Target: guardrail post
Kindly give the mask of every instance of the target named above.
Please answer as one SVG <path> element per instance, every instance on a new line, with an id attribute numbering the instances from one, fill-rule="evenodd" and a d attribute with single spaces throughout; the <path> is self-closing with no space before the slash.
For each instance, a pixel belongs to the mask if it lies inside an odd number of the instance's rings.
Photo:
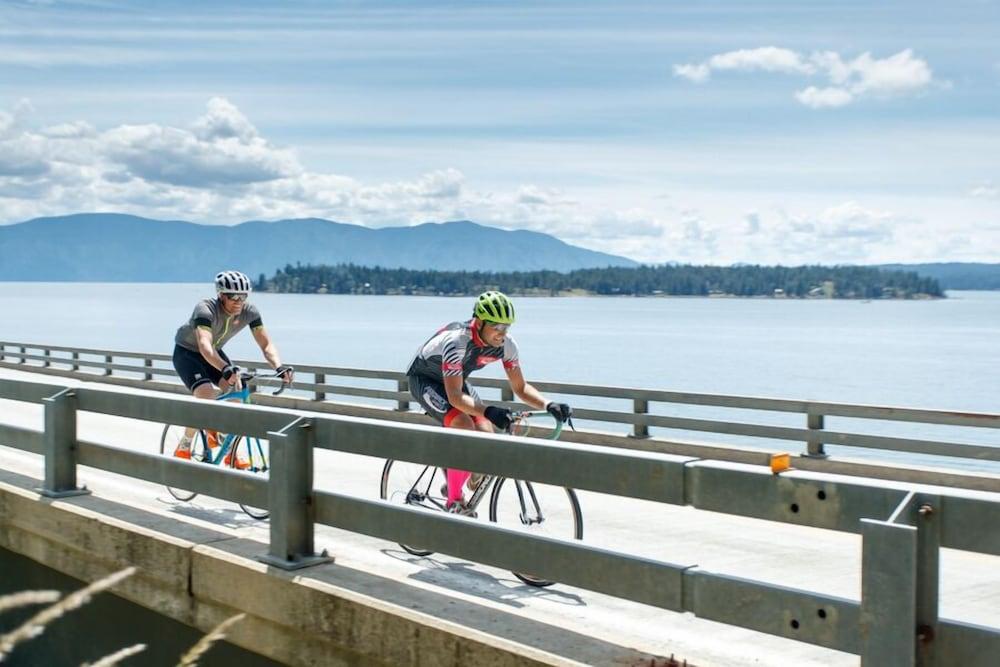
<path id="1" fill-rule="evenodd" d="M 51 350 L 46 347 L 43 351 L 43 355 L 45 358 L 43 362 L 43 367 L 51 367 L 51 360 L 50 362 L 51 355 Z"/>
<path id="2" fill-rule="evenodd" d="M 409 392 L 409 384 L 406 378 L 397 380 L 397 391 L 402 392 Z M 400 399 L 397 403 L 396 411 L 403 412 L 408 412 L 410 404 L 408 400 Z"/>
<path id="3" fill-rule="evenodd" d="M 105 355 L 105 363 L 109 365 L 105 369 L 104 376 L 112 376 L 112 370 L 110 366 L 113 362 L 113 356 L 109 355 Z"/>
<path id="4" fill-rule="evenodd" d="M 4 343 L 0 343 L 0 362 L 6 361 L 5 360 L 5 349 L 6 345 Z"/>
<path id="5" fill-rule="evenodd" d="M 911 507 L 910 522 L 917 527 L 917 598 L 916 602 L 917 664 L 921 667 L 937 667 L 944 664 L 937 648 L 941 643 L 934 640 L 938 631 L 939 609 L 939 591 L 941 527 L 940 497 L 935 495 L 922 494 L 917 496 Z"/>
<path id="6" fill-rule="evenodd" d="M 861 658 L 862 667 L 916 666 L 916 639 L 915 635 L 917 586 L 916 568 L 917 554 L 917 529 L 909 526 L 862 518 L 862 596 L 860 614 Z"/>
<path id="7" fill-rule="evenodd" d="M 325 374 L 317 372 L 314 375 L 314 380 L 315 384 L 320 385 L 325 384 L 326 381 Z M 326 398 L 326 393 L 318 389 L 315 392 L 315 401 L 324 401 Z"/>
<path id="8" fill-rule="evenodd" d="M 79 351 L 73 351 L 71 357 L 74 361 L 74 362 L 79 360 Z M 73 363 L 70 369 L 74 372 L 78 372 L 80 367 L 78 363 Z"/>
<path id="9" fill-rule="evenodd" d="M 153 360 L 149 358 L 144 358 L 144 367 L 151 369 L 153 366 Z M 149 381 L 153 380 L 153 374 L 148 371 L 144 375 L 144 380 Z"/>
<path id="10" fill-rule="evenodd" d="M 270 542 L 268 554 L 259 558 L 265 563 L 287 570 L 294 570 L 329 561 L 325 553 L 318 555 L 314 553 L 313 454 L 313 431 L 305 418 L 298 418 L 279 431 L 268 433 L 271 462 L 268 490 L 270 518 Z"/>
<path id="11" fill-rule="evenodd" d="M 20 350 L 21 356 L 18 362 L 19 364 L 23 364 L 27 362 L 24 355 L 26 354 L 26 347 L 24 346 L 20 346 Z"/>
<path id="12" fill-rule="evenodd" d="M 505 402 L 514 402 L 514 395 L 512 389 L 508 386 L 502 386 L 501 389 L 501 400 Z"/>
<path id="13" fill-rule="evenodd" d="M 636 423 L 633 426 L 633 432 L 628 436 L 630 437 L 643 439 L 649 437 L 648 425 Z M 633 413 L 637 415 L 648 414 L 648 399 L 633 399 Z"/>
<path id="14" fill-rule="evenodd" d="M 861 627 L 862 665 L 914 665 L 920 667 L 936 667 L 942 664 L 937 649 L 939 577 L 940 519 L 934 513 L 940 506 L 939 497 L 910 492 L 886 522 L 862 519 L 862 574 Z"/>
<path id="15" fill-rule="evenodd" d="M 824 428 L 824 415 L 811 412 L 807 414 L 807 427 L 811 432 L 807 441 L 807 450 L 805 456 L 816 458 L 827 458 L 828 454 L 825 451 L 822 436 L 822 431 Z"/>
<path id="16" fill-rule="evenodd" d="M 50 397 L 43 399 L 45 428 L 44 437 L 45 471 L 44 486 L 38 491 L 44 496 L 56 498 L 88 494 L 89 490 L 77 487 L 76 470 L 76 443 L 77 433 L 76 398 L 73 389 L 67 388 Z"/>

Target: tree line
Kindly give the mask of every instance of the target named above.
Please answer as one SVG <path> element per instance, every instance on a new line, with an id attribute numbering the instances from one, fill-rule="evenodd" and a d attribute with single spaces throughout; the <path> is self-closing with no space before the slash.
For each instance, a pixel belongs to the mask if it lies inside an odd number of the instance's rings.
<path id="1" fill-rule="evenodd" d="M 586 294 L 614 296 L 712 296 L 875 299 L 944 297 L 944 293 L 936 279 L 919 276 L 916 272 L 857 266 L 768 266 L 646 265 L 633 268 L 616 267 L 581 269 L 565 273 L 550 271 L 502 272 L 466 271 L 442 271 L 358 266 L 353 264 L 293 266 L 289 264 L 269 278 L 260 274 L 256 288 L 263 291 L 299 293 L 431 295 L 450 296 L 474 295 L 491 288 L 515 295 L 547 295 Z"/>

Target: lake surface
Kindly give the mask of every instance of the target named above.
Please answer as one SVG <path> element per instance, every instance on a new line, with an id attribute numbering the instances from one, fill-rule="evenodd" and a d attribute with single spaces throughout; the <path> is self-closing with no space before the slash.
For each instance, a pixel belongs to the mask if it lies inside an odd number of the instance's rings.
<path id="1" fill-rule="evenodd" d="M 952 292 L 949 299 L 933 301 L 871 301 L 678 298 L 517 298 L 518 322 L 512 330 L 520 348 L 525 375 L 530 379 L 674 390 L 1000 413 L 1000 292 Z M 211 286 L 184 284 L 0 283 L 0 340 L 148 352 L 171 353 L 174 333 L 199 299 L 211 295 Z M 442 324 L 470 316 L 472 298 L 266 294 L 252 296 L 287 363 L 404 370 L 416 348 Z M 901 424 L 890 431 L 902 435 L 1000 445 L 1000 432 Z M 232 357 L 257 359 L 260 355 L 249 334 L 242 334 L 226 348 Z M 804 416 L 749 413 L 755 422 L 804 426 Z M 669 406 L 653 409 L 660 414 L 718 416 L 718 409 Z M 689 439 L 732 442 L 732 438 L 687 433 Z M 863 422 L 827 419 L 828 429 Z M 998 468 L 978 462 L 957 463 L 971 469 Z M 774 447 L 753 438 L 742 444 Z M 783 448 L 798 450 L 798 443 L 784 443 Z M 851 449 L 851 455 L 869 455 L 863 450 Z M 499 377 L 497 368 L 483 374 Z M 729 418 L 745 418 L 729 411 Z"/>

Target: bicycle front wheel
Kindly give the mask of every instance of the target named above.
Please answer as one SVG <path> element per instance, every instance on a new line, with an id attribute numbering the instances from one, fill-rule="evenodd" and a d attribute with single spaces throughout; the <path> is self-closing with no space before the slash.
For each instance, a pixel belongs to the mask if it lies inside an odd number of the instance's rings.
<path id="1" fill-rule="evenodd" d="M 566 540 L 583 538 L 582 513 L 577 496 L 573 489 L 526 481 L 500 478 L 496 481 L 490 503 L 490 520 L 503 527 L 521 531 L 536 535 Z M 549 586 L 556 582 L 530 574 L 513 572 L 524 583 L 538 587 Z"/>
<path id="2" fill-rule="evenodd" d="M 167 425 L 162 432 L 160 446 L 160 454 L 168 456 L 173 456 L 179 442 L 185 434 L 187 427 L 175 425 Z M 203 430 L 199 429 L 194 432 L 191 441 L 191 462 L 205 462 L 207 447 L 206 436 Z M 176 499 L 183 502 L 188 502 L 197 496 L 197 492 L 180 489 L 167 486 L 168 492 Z"/>
<path id="3" fill-rule="evenodd" d="M 380 488 L 380 498 L 392 503 L 410 506 L 432 511 L 444 511 L 447 498 L 441 493 L 441 487 L 446 484 L 446 476 L 443 469 L 433 466 L 390 459 L 384 464 Z M 428 556 L 434 552 L 400 543 L 401 547 L 410 554 L 418 556 Z"/>
<path id="4" fill-rule="evenodd" d="M 227 467 L 268 477 L 269 463 L 267 441 L 249 437 L 237 436 L 230 451 L 224 459 L 224 463 Z M 269 518 L 269 509 L 240 503 L 240 507 L 246 514 L 255 519 L 262 520 Z"/>

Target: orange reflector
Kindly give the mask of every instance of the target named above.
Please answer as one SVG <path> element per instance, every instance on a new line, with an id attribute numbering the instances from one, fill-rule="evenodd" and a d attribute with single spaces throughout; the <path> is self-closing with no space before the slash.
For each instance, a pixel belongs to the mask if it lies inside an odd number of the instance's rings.
<path id="1" fill-rule="evenodd" d="M 777 474 L 791 469 L 791 465 L 790 454 L 786 453 L 779 453 L 770 455 L 770 466 L 772 473 Z"/>

